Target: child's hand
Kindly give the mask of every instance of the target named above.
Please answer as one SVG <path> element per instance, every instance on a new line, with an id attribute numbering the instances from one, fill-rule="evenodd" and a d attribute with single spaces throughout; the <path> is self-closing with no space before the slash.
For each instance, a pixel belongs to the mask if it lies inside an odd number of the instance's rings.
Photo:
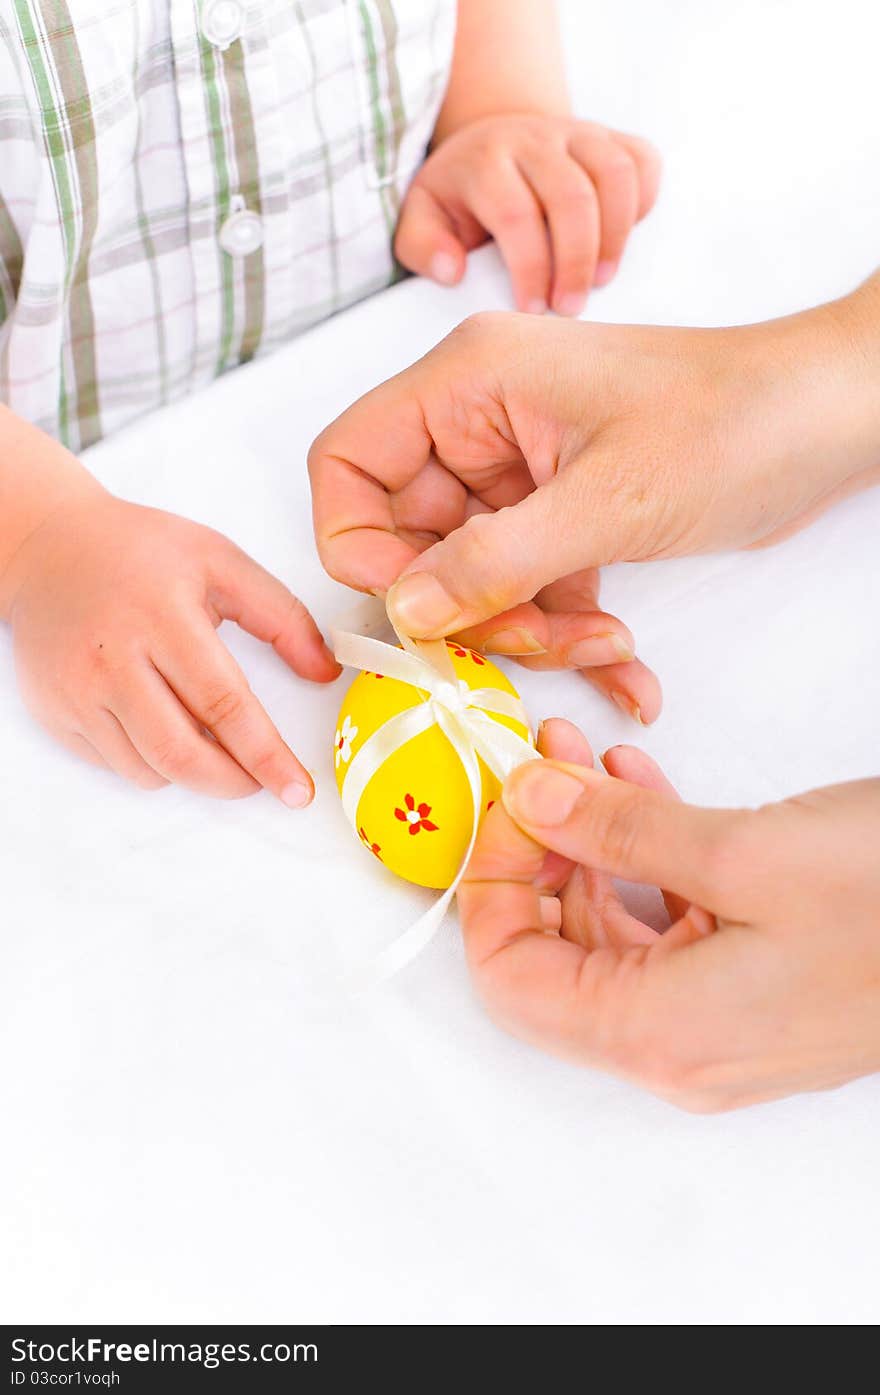
<path id="1" fill-rule="evenodd" d="M 519 310 L 542 314 L 549 306 L 562 315 L 577 315 L 583 309 L 590 287 L 604 285 L 614 276 L 632 226 L 649 212 L 656 200 L 660 174 L 660 158 L 648 142 L 589 122 L 560 117 L 513 114 L 487 117 L 467 124 L 448 137 L 431 153 L 410 186 L 401 210 L 394 251 L 404 267 L 445 284 L 456 284 L 464 274 L 466 253 L 493 236 L 509 269 Z"/>
<path id="2" fill-rule="evenodd" d="M 127 503 L 94 488 L 69 508 L 57 510 L 28 540 L 15 560 L 15 587 L 9 609 L 17 667 L 25 701 L 38 720 L 68 748 L 150 790 L 173 780 L 201 793 L 235 798 L 265 787 L 291 807 L 304 807 L 314 797 L 312 778 L 288 748 L 214 629 L 228 618 L 271 645 L 298 674 L 316 681 L 329 682 L 340 672 L 307 610 L 285 587 L 223 536 L 181 517 Z"/>

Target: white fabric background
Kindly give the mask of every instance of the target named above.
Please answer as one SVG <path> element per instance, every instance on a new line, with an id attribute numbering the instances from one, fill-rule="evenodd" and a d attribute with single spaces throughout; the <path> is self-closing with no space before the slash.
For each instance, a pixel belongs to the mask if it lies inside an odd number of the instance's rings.
<path id="1" fill-rule="evenodd" d="M 67 758 L 27 720 L 15 695 L 8 637 L 0 639 L 2 1153 L 0 1157 L 0 1311 L 11 1320 L 804 1323 L 878 1321 L 880 1080 L 719 1118 L 685 1116 L 627 1086 L 547 1060 L 497 1033 L 473 1002 L 454 925 L 406 974 L 369 1002 L 344 1000 L 337 975 L 414 916 L 422 895 L 386 877 L 352 840 L 332 785 L 329 750 L 341 688 L 308 688 L 247 637 L 228 635 L 262 699 L 318 778 L 320 796 L 305 816 L 286 811 L 266 797 L 214 804 L 173 789 L 148 797 Z M 712 324 L 774 315 L 848 289 L 880 260 L 880 168 L 875 69 L 880 19 L 871 1 L 622 0 L 564 4 L 572 75 L 580 111 L 655 136 L 667 159 L 662 202 L 633 240 L 619 283 L 593 298 L 596 318 Z M 691 800 L 759 802 L 823 782 L 877 773 L 880 700 L 880 491 L 847 504 L 778 551 L 618 570 L 607 578 L 606 601 L 628 620 L 665 683 L 666 714 L 643 739 Z M 303 455 L 313 434 L 359 392 L 414 358 L 472 309 L 510 304 L 506 280 L 491 249 L 475 257 L 465 285 L 454 293 L 412 280 L 91 452 L 87 463 L 122 495 L 177 510 L 222 528 L 293 585 L 326 623 L 345 599 L 317 567 L 311 533 Z M 627 723 L 572 677 L 525 675 L 520 684 L 534 717 L 560 712 L 580 720 L 598 748 L 634 736 Z"/>

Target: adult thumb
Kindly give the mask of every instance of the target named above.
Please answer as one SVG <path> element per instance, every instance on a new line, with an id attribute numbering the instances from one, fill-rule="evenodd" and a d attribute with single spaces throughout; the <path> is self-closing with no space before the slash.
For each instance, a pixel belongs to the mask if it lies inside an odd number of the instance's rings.
<path id="1" fill-rule="evenodd" d="M 666 887 L 711 912 L 724 912 L 718 898 L 726 900 L 722 881 L 733 831 L 749 816 L 745 811 L 704 809 L 684 804 L 670 796 L 621 781 L 581 766 L 548 761 L 528 762 L 511 773 L 503 789 L 503 803 L 510 816 L 537 842 L 576 862 L 624 879 Z"/>
<path id="2" fill-rule="evenodd" d="M 477 514 L 419 556 L 389 590 L 387 598 L 388 612 L 397 627 L 415 638 L 437 638 L 466 629 L 534 597 L 543 586 L 588 566 L 601 565 L 610 560 L 605 545 L 580 521 L 571 476 L 564 473 L 541 485 L 520 502 L 493 512 Z"/>
<path id="3" fill-rule="evenodd" d="M 454 232 L 451 221 L 442 206 L 430 192 L 418 184 L 412 184 L 402 208 L 394 243 L 395 257 L 409 270 L 445 285 L 454 285 L 460 281 L 464 273 L 466 261 L 466 250 Z"/>

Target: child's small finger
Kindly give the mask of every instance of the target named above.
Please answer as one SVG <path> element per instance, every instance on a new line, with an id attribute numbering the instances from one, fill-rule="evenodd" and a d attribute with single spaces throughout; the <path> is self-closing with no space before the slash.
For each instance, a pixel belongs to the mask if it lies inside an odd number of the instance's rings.
<path id="1" fill-rule="evenodd" d="M 548 308 L 551 279 L 551 253 L 543 211 L 527 181 L 511 159 L 484 166 L 470 189 L 469 200 L 471 212 L 492 235 L 508 268 L 518 309 L 528 313 L 542 313 Z"/>
<path id="2" fill-rule="evenodd" d="M 410 187 L 403 204 L 394 241 L 395 257 L 409 270 L 444 285 L 453 285 L 460 281 L 465 271 L 466 252 L 455 232 L 453 222 L 437 198 L 428 188 L 416 181 Z"/>
<path id="3" fill-rule="evenodd" d="M 50 732 L 56 741 L 79 758 L 98 768 L 109 769 L 108 763 L 96 748 L 93 743 L 80 732 L 68 731 L 49 727 Z"/>
<path id="4" fill-rule="evenodd" d="M 638 203 L 636 221 L 641 221 L 652 209 L 658 196 L 662 171 L 662 159 L 656 148 L 648 141 L 641 137 L 615 131 L 611 133 L 612 139 L 626 149 L 634 161 L 638 176 Z"/>
<path id="5" fill-rule="evenodd" d="M 161 675 L 151 664 L 145 663 L 142 671 L 133 672 L 131 686 L 114 695 L 114 711 L 136 750 L 150 767 L 167 780 L 205 795 L 231 799 L 246 796 L 259 789 L 259 785 L 217 742 L 206 736 Z"/>
<path id="6" fill-rule="evenodd" d="M 639 180 L 635 162 L 627 149 L 606 135 L 601 137 L 575 127 L 569 141 L 569 148 L 573 157 L 589 178 L 595 189 L 598 202 L 601 233 L 597 264 L 597 283 L 603 284 L 610 280 L 623 254 L 627 239 L 638 214 L 639 202 Z"/>
<path id="7" fill-rule="evenodd" d="M 249 686 L 243 672 L 212 627 L 207 615 L 200 611 L 182 621 L 165 635 L 154 657 L 158 669 L 198 725 L 211 733 L 233 760 L 258 783 L 291 808 L 303 808 L 311 802 L 314 792 L 313 780 L 281 736 L 270 717 Z"/>
<path id="8" fill-rule="evenodd" d="M 272 645 L 281 658 L 299 675 L 312 681 L 329 682 L 339 676 L 341 668 L 330 651 L 308 609 L 284 584 L 239 548 L 224 539 L 220 544 L 212 575 L 211 601 L 223 618 L 232 620 L 257 638 Z"/>
<path id="9" fill-rule="evenodd" d="M 596 192 L 590 179 L 578 163 L 564 152 L 548 152 L 542 159 L 520 157 L 520 165 L 544 211 L 551 237 L 553 268 L 551 306 L 559 315 L 576 316 L 583 310 L 594 276 L 600 245 L 600 212 Z"/>
<path id="10" fill-rule="evenodd" d="M 134 746 L 118 718 L 109 709 L 102 709 L 93 714 L 87 728 L 88 738 L 110 768 L 121 777 L 146 790 L 155 790 L 166 786 L 169 782 L 146 762 Z"/>

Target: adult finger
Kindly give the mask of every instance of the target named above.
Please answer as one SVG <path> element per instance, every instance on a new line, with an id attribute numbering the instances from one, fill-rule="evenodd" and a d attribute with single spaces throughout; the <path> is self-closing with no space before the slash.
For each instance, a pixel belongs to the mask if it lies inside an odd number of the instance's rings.
<path id="1" fill-rule="evenodd" d="M 725 910 L 724 904 L 735 899 L 736 890 L 731 888 L 729 850 L 737 833 L 751 816 L 740 811 L 702 809 L 687 805 L 664 795 L 576 766 L 547 762 L 529 762 L 512 772 L 501 791 L 504 807 L 524 831 L 550 849 L 612 875 L 670 889 L 712 911 Z"/>
<path id="2" fill-rule="evenodd" d="M 662 690 L 658 678 L 642 661 L 637 658 L 628 663 L 581 669 L 582 677 L 594 688 L 612 701 L 624 715 L 642 726 L 650 725 L 658 718 L 662 709 Z"/>
<path id="3" fill-rule="evenodd" d="M 584 497 L 583 480 L 573 471 L 562 471 L 514 505 L 494 513 L 480 513 L 415 559 L 388 593 L 389 610 L 400 627 L 416 638 L 436 638 L 468 629 L 531 598 L 546 585 L 571 572 L 611 561 L 621 545 L 620 523 L 605 510 L 592 507 Z M 603 466 L 598 459 L 589 477 L 601 481 Z"/>
<path id="4" fill-rule="evenodd" d="M 383 595 L 417 555 L 417 549 L 398 535 L 392 500 L 395 494 L 411 482 L 432 458 L 433 443 L 416 390 L 416 370 L 413 366 L 364 395 L 314 440 L 308 456 L 316 543 L 322 563 L 332 577 L 356 589 Z"/>
<path id="5" fill-rule="evenodd" d="M 556 852 L 548 852 L 540 879 L 542 889 L 553 884 L 560 894 L 560 931 L 564 937 L 587 948 L 594 948 L 609 944 L 623 947 L 630 944 L 651 943 L 656 937 L 653 931 L 628 914 L 608 874 L 573 863 Z M 538 735 L 537 748 L 545 758 L 590 767 L 593 763 L 593 754 L 588 741 L 574 724 L 559 717 L 542 722 Z"/>
<path id="6" fill-rule="evenodd" d="M 537 732 L 536 741 L 537 750 L 545 758 L 592 767 L 594 759 L 592 748 L 583 733 L 572 723 L 562 718 L 550 718 L 541 722 Z M 574 864 L 569 860 L 554 852 L 548 852 L 539 879 L 540 890 L 558 892 L 568 879 Z"/>
<path id="7" fill-rule="evenodd" d="M 535 883 L 544 859 L 541 845 L 511 819 L 503 805 L 497 803 L 485 818 L 471 862 L 457 894 L 468 964 L 476 987 L 489 1012 L 500 1025 L 529 1042 L 582 1064 L 591 1064 L 644 1081 L 663 1094 L 676 1089 L 679 1053 L 693 1046 L 688 1019 L 699 1018 L 701 1048 L 712 1050 L 709 1027 L 716 1022 L 709 1000 L 711 981 L 705 982 L 702 999 L 697 990 L 704 973 L 693 957 L 707 946 L 664 947 L 664 936 L 651 943 L 588 949 L 562 936 L 546 933 L 541 895 Z"/>
<path id="8" fill-rule="evenodd" d="M 515 657 L 530 656 L 529 667 L 542 671 L 564 668 L 582 668 L 629 662 L 634 656 L 634 642 L 631 630 L 615 617 L 598 610 L 578 611 L 563 613 L 546 611 L 539 605 L 528 602 L 470 628 L 457 637 L 469 646 L 488 653 Z"/>
<path id="9" fill-rule="evenodd" d="M 627 781 L 642 788 L 652 790 L 675 801 L 680 801 L 680 795 L 657 764 L 646 753 L 635 747 L 620 745 L 610 748 L 602 757 L 602 763 L 609 775 L 617 779 Z M 664 900 L 672 922 L 677 921 L 688 914 L 689 902 L 673 892 L 662 890 Z"/>

